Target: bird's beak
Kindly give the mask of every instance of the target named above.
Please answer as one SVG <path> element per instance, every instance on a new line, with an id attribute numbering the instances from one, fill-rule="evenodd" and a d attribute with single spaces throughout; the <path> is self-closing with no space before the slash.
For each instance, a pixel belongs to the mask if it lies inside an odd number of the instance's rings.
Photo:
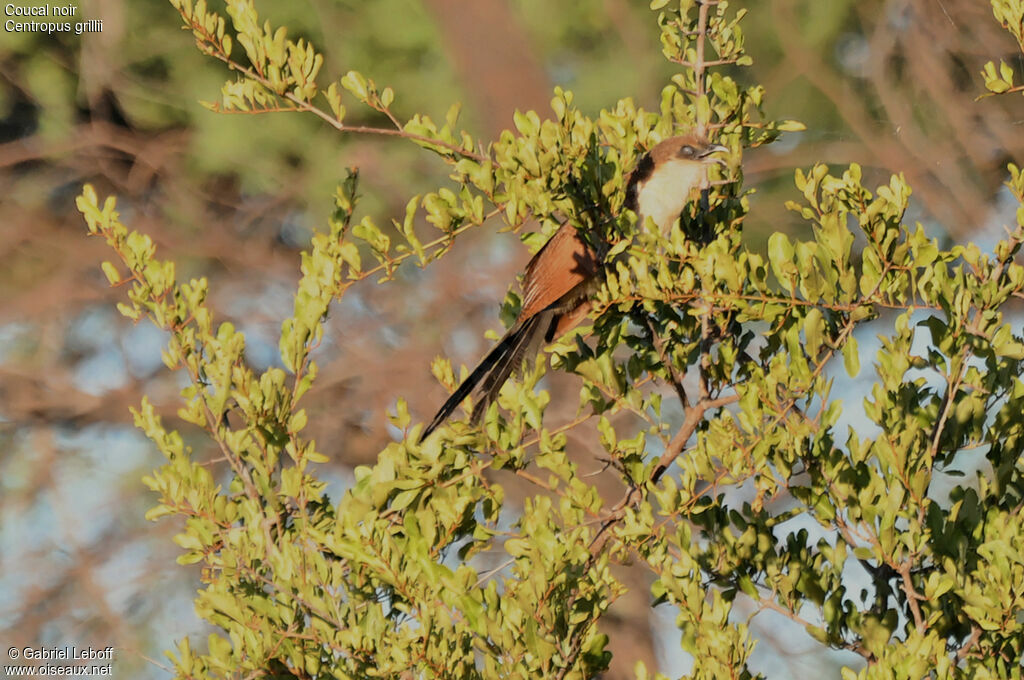
<path id="1" fill-rule="evenodd" d="M 699 155 L 699 159 L 706 163 L 716 163 L 724 166 L 728 164 L 724 159 L 716 157 L 711 157 L 713 153 L 724 152 L 728 152 L 729 148 L 720 144 L 711 144 Z"/>

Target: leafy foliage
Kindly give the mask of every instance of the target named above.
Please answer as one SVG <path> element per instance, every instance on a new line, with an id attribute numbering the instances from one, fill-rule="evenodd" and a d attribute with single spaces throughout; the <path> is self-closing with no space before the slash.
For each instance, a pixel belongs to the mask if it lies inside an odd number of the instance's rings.
<path id="1" fill-rule="evenodd" d="M 180 417 L 210 433 L 230 469 L 219 482 L 142 401 L 135 420 L 169 460 L 145 481 L 161 498 L 149 516 L 184 516 L 181 561 L 204 564 L 196 611 L 220 629 L 200 654 L 184 639 L 173 657 L 179 677 L 539 677 L 592 678 L 610 662 L 600 621 L 624 590 L 610 567 L 627 559 L 641 562 L 653 574 L 652 600 L 676 605 L 681 644 L 694 656 L 694 677 L 746 677 L 754 640 L 732 605 L 740 597 L 799 622 L 821 644 L 858 653 L 868 662 L 843 676 L 913 678 L 960 668 L 976 677 L 1020 677 L 1024 618 L 1024 461 L 1022 341 L 1009 304 L 1024 297 L 1024 268 L 1016 262 L 1024 237 L 1024 215 L 990 255 L 971 244 L 946 250 L 904 220 L 910 189 L 900 176 L 869 192 L 856 164 L 837 175 L 821 164 L 795 177 L 803 199 L 788 206 L 813 228 L 809 241 L 773 234 L 764 253 L 745 247 L 741 153 L 800 125 L 762 119 L 763 90 L 732 78 L 747 63 L 740 20 L 726 2 L 655 1 L 663 54 L 681 70 L 663 90 L 659 112 L 643 111 L 627 98 L 591 119 L 574 106 L 572 92 L 556 89 L 549 120 L 532 111 L 516 114 L 515 128 L 485 147 L 460 128 L 456 105 L 441 123 L 419 113 L 402 122 L 392 109 L 395 92 L 354 71 L 323 87 L 323 58 L 310 43 L 258 19 L 252 0 L 230 0 L 226 17 L 199 2 L 172 0 L 202 50 L 240 74 L 224 86 L 216 111 L 313 113 L 339 131 L 402 137 L 436 154 L 449 166 L 452 184 L 411 200 L 389 231 L 357 212 L 355 172 L 338 190 L 336 216 L 305 252 L 293 316 L 282 323 L 280 346 L 284 367 L 255 374 L 243 361 L 244 337 L 229 324 L 215 325 L 204 279 L 178 283 L 173 263 L 157 259 L 151 239 L 121 224 L 112 198 L 102 202 L 88 186 L 78 202 L 92 233 L 106 238 L 118 260 L 102 266 L 112 285 L 130 285 L 124 315 L 149 319 L 172 334 L 164 362 L 189 376 Z M 369 277 L 388 282 L 407 258 L 424 267 L 443 257 L 458 234 L 498 215 L 512 231 L 537 222 L 540 231 L 523 237 L 534 248 L 566 219 L 595 244 L 607 244 L 605 284 L 597 296 L 591 346 L 575 335 L 554 344 L 552 364 L 582 378 L 579 419 L 552 427 L 544 417 L 549 397 L 535 389 L 542 368 L 505 388 L 480 431 L 457 422 L 423 444 L 402 400 L 391 421 L 408 436 L 383 450 L 375 466 L 356 469 L 356 485 L 334 506 L 312 468 L 325 457 L 302 434 L 307 418 L 299 404 L 318 374 L 311 354 L 320 341 L 329 304 Z M 704 129 L 734 151 L 729 165 L 690 206 L 671 235 L 641 234 L 623 204 L 624 178 L 642 150 L 679 129 Z M 609 504 L 571 461 L 568 429 L 594 419 L 605 454 L 628 490 L 618 502 Z M 841 428 L 844 403 L 833 395 L 840 362 L 851 377 L 862 374 L 861 328 L 881 334 L 863 424 Z M 517 515 L 506 504 L 501 479 L 516 476 L 539 488 Z M 345 122 L 351 105 L 374 109 L 392 125 L 379 128 Z M 508 555 L 495 569 L 481 572 L 479 558 L 487 551 Z M 1024 201 L 1024 175 L 1011 165 L 1010 191 Z M 434 373 L 453 388 L 453 369 L 439 360 Z M 997 18 L 1010 17 L 1016 4 L 996 1 Z M 854 573 L 867 585 L 853 593 Z"/>
<path id="2" fill-rule="evenodd" d="M 1003 27 L 1007 29 L 1017 42 L 1023 52 L 1024 50 L 1024 4 L 1018 0 L 993 0 L 992 5 L 995 17 Z M 997 94 L 1024 91 L 1024 87 L 1014 84 L 1014 68 L 1004 60 L 1000 60 L 998 71 L 993 61 L 987 62 L 982 73 L 986 88 L 992 93 Z"/>

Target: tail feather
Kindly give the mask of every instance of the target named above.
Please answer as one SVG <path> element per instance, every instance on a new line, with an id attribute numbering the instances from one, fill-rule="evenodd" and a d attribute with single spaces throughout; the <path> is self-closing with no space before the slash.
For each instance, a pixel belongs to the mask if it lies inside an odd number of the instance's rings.
<path id="1" fill-rule="evenodd" d="M 512 328 L 506 334 L 443 404 L 433 419 L 420 436 L 419 441 L 423 441 L 433 433 L 475 389 L 482 381 L 484 395 L 473 411 L 473 420 L 478 419 L 487 405 L 497 394 L 501 386 L 517 365 L 516 358 L 521 363 L 523 355 L 522 351 L 534 334 L 540 314 L 527 320 L 521 325 Z"/>
<path id="2" fill-rule="evenodd" d="M 471 415 L 471 422 L 478 423 L 482 418 L 490 404 L 497 398 L 502 387 L 513 372 L 521 367 L 526 358 L 537 354 L 540 349 L 539 344 L 543 334 L 539 332 L 550 320 L 550 313 L 541 313 L 530 318 L 524 323 L 522 331 L 509 347 L 504 360 L 500 363 L 495 365 L 493 370 L 484 378 L 481 384 L 481 396 Z"/>

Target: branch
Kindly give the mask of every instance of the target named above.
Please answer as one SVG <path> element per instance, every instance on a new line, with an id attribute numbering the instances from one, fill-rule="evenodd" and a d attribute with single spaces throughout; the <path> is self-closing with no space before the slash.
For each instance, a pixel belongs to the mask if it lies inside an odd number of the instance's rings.
<path id="1" fill-rule="evenodd" d="M 927 599 L 915 591 L 910 575 L 911 563 L 909 560 L 902 563 L 897 571 L 902 577 L 902 587 L 905 594 L 918 632 L 923 635 L 926 631 L 926 627 L 917 601 Z"/>
<path id="2" fill-rule="evenodd" d="M 651 475 L 650 480 L 652 484 L 658 482 L 670 465 L 682 452 L 686 443 L 692 435 L 708 410 L 720 408 L 739 401 L 739 396 L 735 394 L 714 399 L 703 399 L 687 411 L 684 421 L 680 428 L 670 441 L 665 451 L 659 459 L 658 463 Z"/>
<path id="3" fill-rule="evenodd" d="M 389 112 L 383 111 L 396 126 L 396 129 L 346 125 L 340 120 L 306 100 L 290 92 L 278 93 L 269 79 L 231 59 L 229 55 L 223 52 L 216 37 L 210 34 L 201 23 L 196 23 L 183 16 L 192 30 L 203 37 L 208 46 L 203 51 L 226 64 L 230 69 L 235 70 L 266 88 L 268 92 L 295 105 L 295 110 L 311 113 L 322 119 L 336 129 L 342 132 L 396 136 L 447 149 L 455 154 L 481 162 L 490 161 L 488 157 L 446 142 L 406 131 Z"/>
<path id="4" fill-rule="evenodd" d="M 773 598 L 761 597 L 757 601 L 763 610 L 768 609 L 786 617 L 805 628 L 814 627 L 811 623 L 791 610 L 777 603 Z M 848 643 L 843 643 L 841 647 L 857 654 L 870 661 L 874 658 L 871 652 L 859 645 Z"/>
<path id="5" fill-rule="evenodd" d="M 933 462 L 937 455 L 942 433 L 956 401 L 956 396 L 966 372 L 968 363 L 973 354 L 969 345 L 965 350 L 965 355 L 956 376 L 952 380 L 947 377 L 947 389 L 943 411 L 940 418 L 935 425 L 929 454 Z"/>
<path id="6" fill-rule="evenodd" d="M 959 662 L 963 660 L 969 655 L 971 651 L 979 642 L 982 634 L 982 629 L 976 624 L 972 624 L 972 632 L 969 638 L 959 650 L 956 655 L 956 658 Z"/>
<path id="7" fill-rule="evenodd" d="M 690 408 L 690 404 L 682 384 L 682 379 L 677 372 L 671 358 L 665 350 L 664 344 L 660 336 L 657 332 L 654 323 L 649 315 L 644 314 L 644 318 L 651 335 L 654 346 L 666 368 L 668 375 L 668 380 L 675 390 L 684 411 Z"/>

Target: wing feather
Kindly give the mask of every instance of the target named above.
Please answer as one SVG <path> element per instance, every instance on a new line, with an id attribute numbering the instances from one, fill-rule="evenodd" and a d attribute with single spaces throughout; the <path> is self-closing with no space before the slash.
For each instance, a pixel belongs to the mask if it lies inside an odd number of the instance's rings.
<path id="1" fill-rule="evenodd" d="M 567 222 L 558 230 L 531 260 L 525 270 L 523 287 L 524 297 L 519 319 L 526 319 L 548 308 L 574 289 L 592 279 L 598 271 L 599 264 L 594 254 L 572 225 Z"/>

